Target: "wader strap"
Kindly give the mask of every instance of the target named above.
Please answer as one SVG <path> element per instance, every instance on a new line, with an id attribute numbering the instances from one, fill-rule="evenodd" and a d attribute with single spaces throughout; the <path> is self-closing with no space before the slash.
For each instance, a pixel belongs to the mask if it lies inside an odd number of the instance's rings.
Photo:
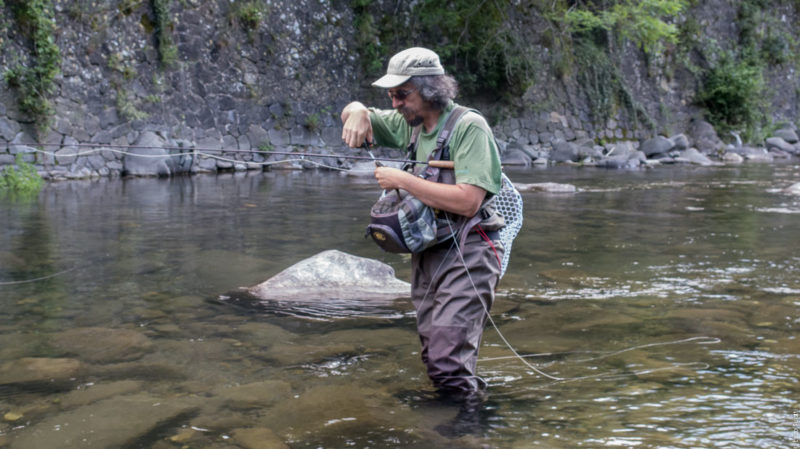
<path id="1" fill-rule="evenodd" d="M 455 125 L 464 113 L 468 111 L 468 108 L 461 106 L 456 106 L 451 112 L 437 138 L 436 149 L 430 154 L 429 161 L 433 158 L 440 160 L 450 160 L 449 147 L 448 143 Z"/>

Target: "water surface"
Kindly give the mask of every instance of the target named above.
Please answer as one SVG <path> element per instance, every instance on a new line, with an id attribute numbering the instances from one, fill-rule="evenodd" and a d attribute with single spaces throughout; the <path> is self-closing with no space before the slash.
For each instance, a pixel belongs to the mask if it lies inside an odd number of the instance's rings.
<path id="1" fill-rule="evenodd" d="M 561 167 L 544 170 L 508 170 L 514 182 L 567 182 L 580 188 L 577 194 L 524 193 L 526 215 L 484 339 L 479 370 L 490 382 L 489 396 L 475 414 L 436 399 L 419 358 L 412 309 L 404 299 L 389 310 L 353 310 L 351 314 L 247 304 L 233 300 L 239 287 L 254 285 L 307 256 L 332 248 L 388 262 L 407 281 L 409 273 L 408 257 L 385 254 L 363 237 L 367 211 L 378 192 L 370 182 L 329 172 L 280 172 L 175 178 L 84 181 L 50 184 L 33 202 L 0 197 L 4 229 L 0 245 L 0 444 L 12 447 L 121 447 L 288 448 L 495 447 L 788 448 L 800 445 L 800 342 L 796 337 L 800 322 L 800 198 L 779 191 L 800 180 L 800 168 L 790 165 L 748 165 L 731 168 L 666 167 L 632 172 Z M 501 335 L 527 362 L 515 358 Z"/>

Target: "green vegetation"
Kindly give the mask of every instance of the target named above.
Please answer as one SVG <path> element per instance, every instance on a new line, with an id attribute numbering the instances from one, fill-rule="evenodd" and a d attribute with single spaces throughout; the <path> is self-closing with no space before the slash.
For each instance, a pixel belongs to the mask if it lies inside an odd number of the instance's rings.
<path id="1" fill-rule="evenodd" d="M 583 32 L 599 30 L 612 31 L 621 38 L 627 39 L 639 46 L 647 53 L 654 53 L 662 50 L 665 44 L 675 44 L 678 39 L 678 28 L 675 24 L 667 22 L 663 18 L 676 18 L 688 5 L 688 0 L 644 0 L 640 1 L 626 0 L 619 0 L 614 2 L 588 2 L 582 7 L 573 7 L 567 10 L 561 18 L 571 32 Z"/>
<path id="2" fill-rule="evenodd" d="M 730 56 L 725 56 L 712 67 L 706 76 L 697 98 L 698 103 L 706 108 L 709 121 L 724 135 L 733 130 L 743 131 L 743 137 L 752 140 L 765 123 L 765 115 L 763 111 L 766 106 L 763 95 L 765 87 L 762 72 L 762 67 L 746 61 L 736 61 Z"/>
<path id="3" fill-rule="evenodd" d="M 171 0 L 152 0 L 152 8 L 155 19 L 154 27 L 156 35 L 156 44 L 160 62 L 162 67 L 167 67 L 177 62 L 178 50 L 172 39 L 171 32 L 173 25 L 169 13 L 169 8 Z"/>
<path id="4" fill-rule="evenodd" d="M 33 165 L 26 162 L 22 159 L 22 153 L 17 153 L 15 161 L 16 166 L 7 166 L 0 174 L 0 191 L 5 191 L 22 194 L 37 193 L 41 188 L 44 182 Z"/>
<path id="5" fill-rule="evenodd" d="M 305 122 L 305 127 L 310 131 L 315 131 L 319 130 L 320 126 L 320 117 L 318 113 L 312 113 L 306 117 Z"/>
<path id="6" fill-rule="evenodd" d="M 51 0 L 13 0 L 9 2 L 19 29 L 32 41 L 32 49 L 29 61 L 25 64 L 19 64 L 6 70 L 4 76 L 6 83 L 17 90 L 20 109 L 31 116 L 37 125 L 37 129 L 41 132 L 48 128 L 53 111 L 50 98 L 56 91 L 55 77 L 60 73 L 61 53 L 55 42 L 54 32 L 55 26 L 53 5 Z"/>

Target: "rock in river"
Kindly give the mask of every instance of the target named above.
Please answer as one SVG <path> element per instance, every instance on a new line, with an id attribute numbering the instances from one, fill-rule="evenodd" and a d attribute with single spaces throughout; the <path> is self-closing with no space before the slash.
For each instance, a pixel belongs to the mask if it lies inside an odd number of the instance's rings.
<path id="1" fill-rule="evenodd" d="M 410 296 L 410 285 L 396 278 L 392 267 L 376 260 L 355 256 L 336 250 L 327 250 L 295 264 L 262 283 L 248 289 L 249 293 L 260 299 L 299 302 L 310 302 L 329 299 L 352 300 L 389 300 Z"/>

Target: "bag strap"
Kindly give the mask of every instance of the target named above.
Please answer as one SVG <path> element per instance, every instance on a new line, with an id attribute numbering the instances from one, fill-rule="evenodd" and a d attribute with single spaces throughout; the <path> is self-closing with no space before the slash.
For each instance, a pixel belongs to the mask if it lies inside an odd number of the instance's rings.
<path id="1" fill-rule="evenodd" d="M 436 159 L 441 160 L 450 160 L 449 148 L 448 144 L 454 128 L 458 121 L 468 110 L 468 108 L 461 106 L 456 106 L 449 115 L 442 129 L 437 137 L 436 149 L 431 154 L 429 160 L 433 159 L 434 154 Z M 437 152 L 441 154 L 436 155 Z"/>
<path id="2" fill-rule="evenodd" d="M 450 160 L 449 147 L 447 144 L 458 121 L 464 113 L 466 113 L 469 109 L 463 106 L 456 106 L 450 113 L 443 127 L 438 134 L 437 139 L 436 147 L 429 157 L 430 161 L 436 155 L 435 159 L 446 160 Z M 407 148 L 410 160 L 416 161 L 416 154 L 418 139 L 423 125 L 419 125 L 413 128 L 409 144 Z"/>

